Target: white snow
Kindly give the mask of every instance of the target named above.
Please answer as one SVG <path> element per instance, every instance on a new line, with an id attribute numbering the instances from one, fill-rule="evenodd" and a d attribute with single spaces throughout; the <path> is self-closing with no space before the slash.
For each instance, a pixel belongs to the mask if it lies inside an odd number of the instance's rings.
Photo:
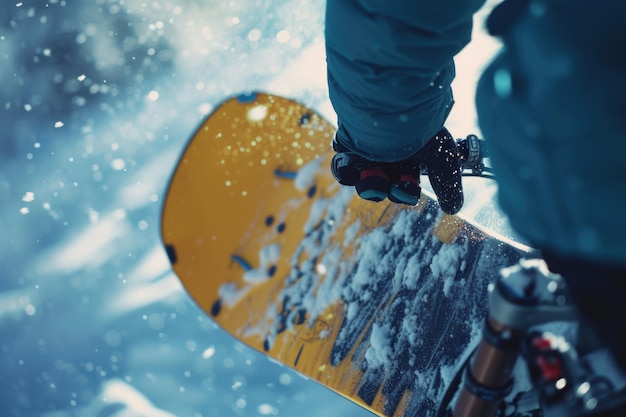
<path id="1" fill-rule="evenodd" d="M 124 408 L 116 413 L 116 416 L 121 417 L 143 416 L 160 417 L 176 417 L 175 415 L 164 410 L 158 408 L 143 394 L 131 385 L 124 381 L 119 379 L 114 379 L 108 381 L 103 384 L 100 396 L 100 400 L 103 404 L 107 404 L 111 405 L 116 404 L 124 405 Z"/>
<path id="2" fill-rule="evenodd" d="M 431 270 L 434 278 L 445 280 L 444 291 L 445 295 L 449 297 L 450 289 L 454 282 L 454 278 L 458 270 L 461 269 L 461 265 L 467 251 L 468 245 L 466 241 L 464 245 L 452 244 L 444 244 L 440 251 L 435 254 L 430 265 Z"/>
<path id="3" fill-rule="evenodd" d="M 281 248 L 279 244 L 275 243 L 261 248 L 258 255 L 259 259 L 259 266 L 245 272 L 243 276 L 245 282 L 250 283 L 262 282 L 271 277 L 270 276 L 268 271 L 270 267 L 280 259 L 281 253 Z"/>
<path id="4" fill-rule="evenodd" d="M 37 306 L 40 305 L 40 298 L 35 289 L 27 290 L 19 290 L 0 292 L 0 319 L 4 319 L 6 317 L 10 317 L 14 319 L 20 319 L 23 315 L 32 316 L 37 313 Z"/>
<path id="5" fill-rule="evenodd" d="M 174 301 L 182 297 L 181 290 L 182 287 L 178 277 L 169 271 L 166 275 L 149 283 L 143 282 L 130 282 L 127 289 L 121 294 L 111 299 L 105 309 L 100 314 L 109 317 L 117 317 L 140 309 L 158 302 L 167 301 Z"/>
<path id="6" fill-rule="evenodd" d="M 29 192 L 26 192 L 22 198 L 22 201 L 25 202 L 31 202 L 35 200 L 35 196 L 34 192 Z"/>
<path id="7" fill-rule="evenodd" d="M 465 285 L 464 280 L 455 281 L 458 271 L 464 271 L 467 266 L 464 258 L 468 251 L 468 240 L 441 244 L 434 236 L 424 239 L 415 239 L 413 225 L 417 217 L 411 210 L 403 210 L 389 228 L 377 228 L 364 232 L 359 221 L 345 228 L 343 239 L 332 240 L 341 222 L 348 203 L 356 195 L 350 187 L 342 187 L 334 198 L 318 198 L 312 205 L 304 229 L 305 235 L 298 248 L 291 256 L 292 269 L 285 281 L 285 285 L 275 304 L 269 308 L 264 319 L 253 328 L 246 330 L 246 337 L 255 334 L 272 344 L 277 336 L 279 323 L 275 321 L 285 306 L 286 324 L 290 331 L 295 331 L 294 324 L 300 311 L 306 311 L 306 320 L 311 329 L 316 320 L 328 307 L 341 300 L 345 303 L 345 319 L 349 322 L 358 321 L 366 308 L 380 302 L 380 297 L 397 293 L 405 288 L 417 292 L 415 302 L 402 306 L 400 298 L 384 308 L 379 319 L 372 326 L 365 353 L 365 358 L 369 367 L 390 370 L 395 356 L 395 344 L 409 343 L 413 355 L 419 355 L 423 344 L 420 328 L 428 313 L 424 311 L 432 300 L 438 300 L 432 285 L 421 288 L 422 270 L 429 269 L 436 280 L 442 281 L 441 291 L 444 297 L 453 297 L 454 286 Z M 310 164 L 304 168 L 305 174 L 299 174 L 308 179 L 305 187 L 295 184 L 300 190 L 311 186 L 316 174 L 315 169 L 324 169 L 316 164 Z M 392 328 L 392 321 L 387 317 L 394 308 L 404 308 L 400 328 Z M 232 287 L 229 292 L 225 285 L 220 292 L 223 296 L 230 294 L 229 303 L 240 298 L 242 291 Z M 432 386 L 434 379 L 416 374 L 416 383 L 421 387 Z M 380 294 L 380 276 L 392 276 L 386 294 Z M 456 372 L 456 362 L 441 370 L 444 380 L 451 380 L 450 373 Z M 472 339 L 478 338 L 480 326 L 469 321 Z M 436 361 L 437 349 L 431 352 L 423 352 L 429 357 L 428 362 Z M 338 337 L 338 343 L 350 336 L 343 328 Z M 445 337 L 454 337 L 443 329 L 440 344 L 446 343 Z M 355 252 L 346 259 L 345 250 L 349 244 Z M 412 355 L 408 362 L 414 366 L 418 357 Z M 319 337 L 326 337 L 329 329 L 320 330 Z M 460 304 L 455 307 L 462 311 L 467 308 Z M 425 217 L 433 221 L 437 220 L 428 213 Z M 261 250 L 270 252 L 270 246 Z M 441 394 L 433 391 L 433 396 Z"/>
<path id="8" fill-rule="evenodd" d="M 237 303 L 245 294 L 249 289 L 249 287 L 245 287 L 243 290 L 239 290 L 235 283 L 228 283 L 222 285 L 219 290 L 218 294 L 220 298 L 226 305 L 231 306 Z"/>
<path id="9" fill-rule="evenodd" d="M 389 331 L 375 322 L 372 327 L 372 333 L 370 337 L 370 346 L 365 354 L 368 364 L 375 369 L 386 365 L 390 363 L 392 359 L 391 338 L 388 332 Z"/>
<path id="10" fill-rule="evenodd" d="M 306 190 L 314 184 L 315 179 L 315 175 L 319 170 L 321 162 L 321 158 L 317 158 L 306 164 L 299 169 L 295 179 L 294 184 L 297 189 L 302 191 Z"/>
<path id="11" fill-rule="evenodd" d="M 130 226 L 124 209 L 118 209 L 108 214 L 90 227 L 80 231 L 74 236 L 67 239 L 40 256 L 34 264 L 41 275 L 54 274 L 70 274 L 82 269 L 96 268 L 108 260 L 108 256 L 115 252 L 115 242 L 120 240 L 129 233 Z"/>

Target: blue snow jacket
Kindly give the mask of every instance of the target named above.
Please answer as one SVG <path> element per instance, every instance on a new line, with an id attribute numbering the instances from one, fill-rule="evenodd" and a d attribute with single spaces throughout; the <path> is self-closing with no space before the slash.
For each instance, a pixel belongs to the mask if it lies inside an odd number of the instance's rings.
<path id="1" fill-rule="evenodd" d="M 512 225 L 536 246 L 565 258 L 626 267 L 626 134 L 626 24 L 626 2 L 610 0 L 555 0 L 533 1 L 516 0 L 503 3 L 488 19 L 491 32 L 502 37 L 505 48 L 484 74 L 477 88 L 477 107 L 481 129 L 490 146 L 492 161 L 499 184 L 499 200 Z"/>
<path id="2" fill-rule="evenodd" d="M 506 43 L 502 53 L 485 73 L 478 87 L 477 104 L 481 129 L 492 151 L 492 160 L 498 180 L 500 201 L 513 226 L 535 246 L 569 257 L 626 267 L 626 183 L 623 177 L 626 172 L 626 72 L 624 56 L 626 49 L 626 2 L 615 0 L 506 0 L 490 17 L 490 27 Z M 454 76 L 453 56 L 469 41 L 473 14 L 484 0 L 329 0 L 327 4 L 326 33 L 329 92 L 338 117 L 337 137 L 346 147 L 368 159 L 391 162 L 403 159 L 416 153 L 428 139 L 442 127 L 453 103 L 450 84 Z"/>
<path id="3" fill-rule="evenodd" d="M 453 98 L 450 85 L 455 75 L 453 58 L 470 40 L 473 14 L 485 0 L 394 1 L 390 0 L 329 0 L 327 4 L 326 27 L 327 66 L 330 98 L 338 116 L 339 129 L 337 135 L 342 144 L 366 159 L 387 162 L 399 161 L 415 154 L 425 143 L 441 129 L 451 109 Z"/>

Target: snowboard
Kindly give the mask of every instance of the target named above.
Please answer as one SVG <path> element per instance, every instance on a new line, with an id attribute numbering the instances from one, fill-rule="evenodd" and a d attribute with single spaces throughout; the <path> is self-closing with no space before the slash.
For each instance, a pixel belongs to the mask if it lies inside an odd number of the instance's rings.
<path id="1" fill-rule="evenodd" d="M 162 213 L 162 240 L 174 270 L 189 294 L 214 322 L 238 340 L 323 385 L 380 416 L 433 416 L 453 376 L 479 338 L 485 315 L 487 288 L 502 268 L 516 263 L 520 258 L 530 256 L 530 249 L 498 236 L 460 217 L 443 214 L 430 196 L 424 194 L 415 208 L 386 202 L 375 203 L 358 198 L 352 188 L 338 185 L 330 174 L 331 140 L 336 128 L 316 112 L 290 99 L 264 93 L 253 93 L 227 99 L 202 123 L 182 154 L 169 185 Z"/>

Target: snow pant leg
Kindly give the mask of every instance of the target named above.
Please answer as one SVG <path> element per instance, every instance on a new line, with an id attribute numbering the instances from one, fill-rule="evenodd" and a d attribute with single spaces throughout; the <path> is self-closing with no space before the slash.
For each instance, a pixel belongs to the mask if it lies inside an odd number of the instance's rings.
<path id="1" fill-rule="evenodd" d="M 602 341 L 612 352 L 622 369 L 626 372 L 626 268 L 611 266 L 573 259 L 567 259 L 549 252 L 544 252 L 544 257 L 550 269 L 554 272 L 563 276 L 575 302 L 595 330 Z"/>

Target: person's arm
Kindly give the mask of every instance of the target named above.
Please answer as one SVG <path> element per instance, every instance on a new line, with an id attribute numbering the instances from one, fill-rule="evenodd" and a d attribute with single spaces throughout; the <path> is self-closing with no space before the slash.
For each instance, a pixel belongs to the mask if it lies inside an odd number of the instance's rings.
<path id="1" fill-rule="evenodd" d="M 470 40 L 473 14 L 485 0 L 446 0 L 432 1 L 410 0 L 397 1 L 383 0 L 328 0 L 326 15 L 326 36 L 328 79 L 330 98 L 338 116 L 339 128 L 336 138 L 353 152 L 369 160 L 389 162 L 399 161 L 418 152 L 425 143 L 442 128 L 453 103 L 450 84 L 455 76 L 453 58 Z"/>

